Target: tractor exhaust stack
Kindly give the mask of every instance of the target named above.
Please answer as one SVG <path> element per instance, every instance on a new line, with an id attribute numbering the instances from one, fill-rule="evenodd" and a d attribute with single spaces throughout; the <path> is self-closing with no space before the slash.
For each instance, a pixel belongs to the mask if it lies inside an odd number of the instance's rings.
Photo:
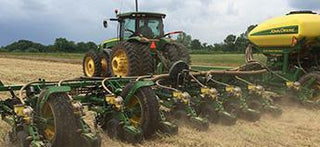
<path id="1" fill-rule="evenodd" d="M 136 10 L 137 13 L 138 11 L 138 0 L 135 0 Z"/>

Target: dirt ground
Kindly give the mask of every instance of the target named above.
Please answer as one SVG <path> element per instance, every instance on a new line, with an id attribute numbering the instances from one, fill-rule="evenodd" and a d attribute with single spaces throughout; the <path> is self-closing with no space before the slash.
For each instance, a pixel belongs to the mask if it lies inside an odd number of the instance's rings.
<path id="1" fill-rule="evenodd" d="M 260 121 L 254 123 L 241 120 L 239 120 L 235 126 L 224 126 L 211 124 L 209 130 L 205 132 L 200 132 L 184 126 L 179 128 L 179 134 L 175 136 L 170 137 L 158 135 L 150 140 L 142 142 L 136 146 L 151 146 L 155 147 L 174 146 L 320 146 L 320 110 L 311 110 L 303 108 L 296 104 L 288 101 L 289 102 L 282 102 L 283 115 L 278 118 L 273 118 L 267 114 L 262 117 Z M 62 63 L 43 61 L 39 61 L 22 59 L 0 58 L 0 79 L 6 84 L 20 84 L 37 80 L 39 78 L 44 78 L 47 80 L 57 80 L 74 78 L 82 75 L 81 64 Z M 0 121 L 0 146 L 12 146 L 7 139 L 7 134 L 10 128 L 9 126 L 2 121 Z M 102 132 L 100 133 L 103 138 L 103 146 L 132 146 L 121 142 L 109 139 L 107 135 Z M 89 118 L 87 121 L 91 122 Z"/>

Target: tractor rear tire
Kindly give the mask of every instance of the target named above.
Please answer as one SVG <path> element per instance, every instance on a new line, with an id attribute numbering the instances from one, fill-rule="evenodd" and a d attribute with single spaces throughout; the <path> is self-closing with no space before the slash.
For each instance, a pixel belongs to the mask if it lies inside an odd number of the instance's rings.
<path id="1" fill-rule="evenodd" d="M 135 114 L 131 114 L 131 117 L 129 114 L 129 120 L 133 119 L 138 116 L 140 118 L 138 127 L 142 130 L 143 134 L 144 137 L 147 138 L 151 137 L 159 127 L 159 122 L 160 118 L 159 114 L 159 104 L 155 94 L 151 87 L 142 87 L 137 90 L 133 96 L 128 102 L 129 103 L 124 104 L 126 108 L 131 108 L 132 110 L 135 108 L 140 107 L 140 111 Z M 121 94 L 121 96 L 125 99 L 126 97 L 132 89 L 134 85 L 133 81 L 127 85 L 123 90 Z M 134 104 L 134 100 L 138 100 L 138 103 Z"/>
<path id="2" fill-rule="evenodd" d="M 175 62 L 180 60 L 179 54 L 178 50 L 175 45 L 171 44 L 168 44 L 164 46 L 164 50 L 163 52 L 164 56 L 169 62 L 168 64 L 170 65 L 167 65 L 169 69 L 170 69 L 170 68 Z"/>
<path id="3" fill-rule="evenodd" d="M 180 44 L 176 43 L 171 43 L 173 44 L 166 44 L 164 47 L 163 54 L 164 56 L 169 62 L 167 66 L 170 69 L 171 66 L 177 61 L 181 60 L 188 64 L 189 65 L 191 63 L 190 58 L 189 52 L 188 52 L 187 48 Z"/>
<path id="4" fill-rule="evenodd" d="M 142 69 L 140 67 L 140 63 L 141 59 L 138 52 L 140 52 L 139 51 L 136 44 L 129 42 L 125 41 L 121 41 L 123 42 L 119 42 L 113 49 L 111 53 L 110 63 L 111 65 L 111 75 L 114 76 L 119 76 L 123 77 L 130 76 L 136 76 L 141 75 L 142 71 Z"/>
<path id="5" fill-rule="evenodd" d="M 176 48 L 178 52 L 179 56 L 180 59 L 178 60 L 181 60 L 188 64 L 189 66 L 191 63 L 191 59 L 190 54 L 188 50 L 183 44 L 177 43 L 173 43 L 173 44 Z"/>
<path id="6" fill-rule="evenodd" d="M 85 76 L 90 77 L 97 77 L 101 76 L 101 61 L 99 56 L 92 50 L 88 52 L 87 52 L 84 57 L 83 60 L 83 71 Z"/>
<path id="7" fill-rule="evenodd" d="M 154 74 L 154 67 L 155 63 L 154 58 L 152 55 L 152 53 L 150 47 L 149 48 L 148 44 L 145 44 L 137 42 L 132 42 L 135 47 L 136 45 L 136 49 L 138 49 L 138 51 L 140 59 L 140 67 L 141 71 L 140 75 Z"/>
<path id="8" fill-rule="evenodd" d="M 46 101 L 44 106 L 42 110 L 37 110 L 40 117 L 49 119 L 49 118 L 53 119 L 52 124 L 42 124 L 38 126 L 40 134 L 41 134 L 55 147 L 64 147 L 71 146 L 84 147 L 88 145 L 88 143 L 85 139 L 81 137 L 79 130 L 81 130 L 81 122 L 79 117 L 74 114 L 74 109 L 68 95 L 65 93 L 55 93 L 50 95 L 48 100 Z M 46 94 L 45 90 L 41 95 Z M 99 142 L 95 145 L 99 146 Z"/>
<path id="9" fill-rule="evenodd" d="M 110 54 L 106 53 L 105 51 L 101 51 L 100 53 L 99 51 L 99 55 L 98 53 L 100 59 L 101 65 L 101 76 L 103 77 L 107 77 L 111 75 L 110 69 L 109 65 L 110 67 Z"/>

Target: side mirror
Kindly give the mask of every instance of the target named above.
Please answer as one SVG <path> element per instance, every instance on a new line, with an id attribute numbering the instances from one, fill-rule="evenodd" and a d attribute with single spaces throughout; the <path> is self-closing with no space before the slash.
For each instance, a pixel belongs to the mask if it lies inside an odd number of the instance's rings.
<path id="1" fill-rule="evenodd" d="M 108 23 L 107 20 L 103 20 L 103 24 L 104 28 L 107 28 L 108 27 Z"/>

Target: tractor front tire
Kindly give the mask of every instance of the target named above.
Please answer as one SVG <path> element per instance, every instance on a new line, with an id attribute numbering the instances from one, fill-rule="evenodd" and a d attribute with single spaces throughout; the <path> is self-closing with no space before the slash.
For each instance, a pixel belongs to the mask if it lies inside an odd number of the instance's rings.
<path id="1" fill-rule="evenodd" d="M 102 52 L 99 52 L 98 56 L 99 56 L 101 64 L 101 72 L 100 72 L 102 77 L 107 77 L 111 75 L 110 69 L 109 65 L 110 67 L 110 53 L 109 53 L 105 51 L 100 51 Z"/>
<path id="2" fill-rule="evenodd" d="M 99 56 L 92 50 L 88 52 L 87 52 L 84 57 L 83 60 L 83 71 L 85 76 L 90 77 L 97 77 L 101 76 L 101 61 Z"/>

